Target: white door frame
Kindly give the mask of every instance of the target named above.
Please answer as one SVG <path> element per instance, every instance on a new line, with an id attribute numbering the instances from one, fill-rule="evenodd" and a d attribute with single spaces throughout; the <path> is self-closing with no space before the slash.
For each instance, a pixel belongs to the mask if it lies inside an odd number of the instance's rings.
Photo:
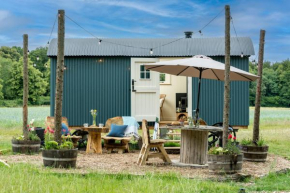
<path id="1" fill-rule="evenodd" d="M 187 77 L 188 79 L 188 86 L 187 84 L 188 88 L 187 98 L 188 102 L 188 117 L 192 117 L 193 110 L 192 107 L 193 103 L 192 102 L 192 95 L 193 97 L 192 93 L 193 95 L 192 84 L 192 77 Z"/>
<path id="2" fill-rule="evenodd" d="M 156 89 L 150 89 L 138 88 L 137 91 L 135 92 L 133 92 L 132 83 L 131 86 L 131 116 L 136 116 L 136 106 L 134 101 L 136 100 L 135 96 L 136 92 L 138 92 L 140 93 L 145 92 L 152 92 L 156 93 L 156 97 L 158 97 L 158 99 L 156 99 L 156 102 L 155 109 L 152 109 L 152 113 L 154 114 L 154 120 L 152 118 L 153 115 L 149 116 L 143 116 L 142 119 L 145 119 L 149 121 L 154 121 L 157 116 L 160 121 L 160 106 L 159 102 L 160 92 L 160 87 L 159 82 L 158 80 L 158 85 L 156 85 Z M 131 58 L 131 82 L 134 78 L 134 80 L 140 81 L 140 79 L 138 79 L 139 75 L 135 74 L 136 71 L 135 66 L 136 68 L 136 63 L 154 63 L 159 61 L 159 58 Z M 151 73 L 158 73 L 153 71 L 152 71 Z M 146 80 L 141 80 L 143 81 L 148 81 Z M 138 119 L 137 117 L 134 118 Z M 141 120 L 136 120 L 139 121 Z"/>

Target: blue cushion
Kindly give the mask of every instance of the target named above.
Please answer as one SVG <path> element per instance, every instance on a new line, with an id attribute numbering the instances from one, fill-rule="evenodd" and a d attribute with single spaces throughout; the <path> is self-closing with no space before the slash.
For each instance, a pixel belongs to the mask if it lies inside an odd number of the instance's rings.
<path id="1" fill-rule="evenodd" d="M 64 123 L 62 123 L 62 125 L 61 134 L 66 136 L 67 135 L 69 134 L 70 136 L 70 133 L 68 128 L 66 124 Z"/>
<path id="2" fill-rule="evenodd" d="M 111 130 L 107 136 L 114 137 L 124 137 L 126 128 L 127 128 L 127 125 L 121 125 L 111 124 Z"/>

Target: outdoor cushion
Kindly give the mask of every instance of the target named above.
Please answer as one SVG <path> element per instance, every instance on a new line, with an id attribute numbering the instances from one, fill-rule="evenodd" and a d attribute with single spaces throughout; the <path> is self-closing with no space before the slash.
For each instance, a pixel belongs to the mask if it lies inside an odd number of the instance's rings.
<path id="1" fill-rule="evenodd" d="M 125 135 L 125 131 L 127 127 L 127 125 L 121 125 L 111 124 L 111 130 L 107 136 L 114 137 L 124 137 Z"/>
<path id="2" fill-rule="evenodd" d="M 67 136 L 65 135 L 70 135 L 70 134 L 69 130 L 66 124 L 62 123 L 62 125 L 61 134 Z"/>

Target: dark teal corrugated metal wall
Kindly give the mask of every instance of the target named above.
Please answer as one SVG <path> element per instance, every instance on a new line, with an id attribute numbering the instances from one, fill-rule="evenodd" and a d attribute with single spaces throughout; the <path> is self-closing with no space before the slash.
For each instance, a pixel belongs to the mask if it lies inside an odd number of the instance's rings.
<path id="1" fill-rule="evenodd" d="M 131 103 L 130 90 L 130 57 L 104 57 L 104 62 L 100 63 L 97 62 L 98 57 L 65 57 L 65 65 L 67 69 L 64 73 L 64 83 L 63 106 L 63 116 L 67 117 L 71 126 L 78 126 L 84 123 L 92 124 L 92 118 L 89 111 L 92 109 L 96 109 L 100 112 L 97 118 L 97 123 L 104 123 L 108 118 L 118 116 L 129 116 L 130 114 Z M 54 116 L 54 100 L 55 80 L 56 58 L 51 58 L 51 116 Z"/>
<path id="2" fill-rule="evenodd" d="M 223 103 L 224 85 L 223 81 L 210 80 L 206 79 L 202 79 L 201 88 L 200 114 L 200 117 L 205 120 L 207 124 L 211 125 L 215 123 L 223 121 Z M 240 81 L 232 81 L 230 89 L 231 89 L 230 118 L 230 124 L 233 125 L 247 126 L 249 123 L 249 83 Z M 249 62 L 248 57 L 240 58 L 242 57 L 231 57 L 231 65 L 240 69 L 247 71 L 249 70 Z M 197 94 L 198 82 L 198 78 L 193 78 L 193 110 L 196 109 Z M 224 63 L 224 57 L 212 57 L 213 59 Z"/>

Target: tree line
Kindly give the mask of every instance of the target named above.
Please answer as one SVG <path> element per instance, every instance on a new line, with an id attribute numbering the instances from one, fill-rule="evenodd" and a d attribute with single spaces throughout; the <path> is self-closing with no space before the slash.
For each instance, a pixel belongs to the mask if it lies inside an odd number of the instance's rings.
<path id="1" fill-rule="evenodd" d="M 264 62 L 263 65 L 262 86 L 261 87 L 261 106 L 268 107 L 290 107 L 290 60 L 288 59 L 281 62 L 277 62 L 272 64 L 269 62 Z M 250 83 L 250 105 L 253 106 L 255 105 L 256 85 L 256 81 Z M 257 74 L 257 65 L 250 62 L 249 71 L 254 74 Z"/>
<path id="2" fill-rule="evenodd" d="M 16 106 L 22 104 L 23 90 L 23 48 L 14 46 L 12 47 L 1 46 L 0 51 L 0 98 L 2 102 L 0 105 L 3 106 Z M 29 72 L 29 103 L 34 105 L 46 103 L 42 100 L 45 100 L 49 105 L 50 85 L 49 87 L 50 75 L 50 62 L 47 56 L 47 47 L 39 47 L 29 53 L 29 64 L 28 68 Z"/>
<path id="3" fill-rule="evenodd" d="M 1 101 L 18 101 L 18 105 L 22 105 L 23 87 L 23 48 L 14 46 L 12 47 L 1 46 L 0 51 L 0 97 Z M 262 96 L 261 106 L 270 107 L 290 107 L 290 60 L 288 59 L 281 62 L 277 62 L 272 64 L 269 62 L 264 62 L 263 67 Z M 50 88 L 50 61 L 47 55 L 47 47 L 39 47 L 29 53 L 29 104 L 49 104 Z M 256 81 L 254 82 L 250 82 L 250 105 L 255 106 L 256 85 Z M 257 74 L 257 65 L 250 62 L 249 65 L 249 71 L 254 74 Z M 0 103 L 0 106 L 8 106 L 10 105 Z"/>

